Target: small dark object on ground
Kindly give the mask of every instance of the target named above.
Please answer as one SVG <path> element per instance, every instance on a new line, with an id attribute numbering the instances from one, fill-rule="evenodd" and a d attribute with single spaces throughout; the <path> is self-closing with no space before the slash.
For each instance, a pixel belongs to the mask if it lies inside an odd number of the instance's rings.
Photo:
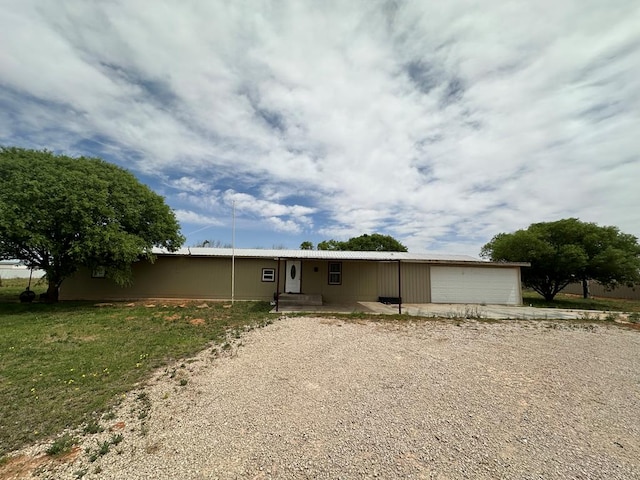
<path id="1" fill-rule="evenodd" d="M 25 291 L 20 294 L 19 297 L 21 303 L 30 303 L 34 300 L 36 296 L 35 292 L 31 291 L 29 287 L 27 287 Z"/>
<path id="2" fill-rule="evenodd" d="M 381 297 L 383 296 L 379 297 L 379 302 L 385 304 L 389 305 L 390 304 L 399 304 L 401 300 L 400 297 Z"/>

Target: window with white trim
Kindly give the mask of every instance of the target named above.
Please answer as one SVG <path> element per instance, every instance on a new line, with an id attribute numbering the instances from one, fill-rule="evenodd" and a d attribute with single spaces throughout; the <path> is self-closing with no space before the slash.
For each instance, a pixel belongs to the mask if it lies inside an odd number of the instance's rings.
<path id="1" fill-rule="evenodd" d="M 329 285 L 342 285 L 342 262 L 329 262 L 328 267 L 328 281 Z"/>
<path id="2" fill-rule="evenodd" d="M 273 268 L 263 268 L 262 271 L 262 282 L 275 282 L 275 269 Z"/>
<path id="3" fill-rule="evenodd" d="M 92 278 L 105 278 L 106 276 L 106 270 L 104 266 L 98 266 L 92 270 Z"/>

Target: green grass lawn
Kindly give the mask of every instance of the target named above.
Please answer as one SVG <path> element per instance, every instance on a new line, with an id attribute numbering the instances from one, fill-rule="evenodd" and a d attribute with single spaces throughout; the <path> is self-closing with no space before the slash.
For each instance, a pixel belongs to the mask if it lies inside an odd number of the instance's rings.
<path id="1" fill-rule="evenodd" d="M 23 285 L 16 289 L 12 281 L 5 280 L 0 288 L 0 456 L 24 445 L 60 433 L 66 426 L 77 426 L 92 419 L 96 413 L 107 411 L 120 395 L 132 389 L 136 383 L 146 378 L 152 370 L 172 359 L 182 358 L 201 350 L 211 341 L 223 342 L 228 330 L 235 330 L 264 322 L 268 318 L 269 304 L 264 302 L 238 302 L 234 305 L 210 302 L 206 308 L 201 308 L 203 303 L 167 304 L 152 302 L 130 306 L 123 304 L 97 306 L 93 303 L 19 304 L 15 296 L 25 289 Z"/>
<path id="2" fill-rule="evenodd" d="M 584 299 L 580 296 L 560 293 L 556 295 L 552 302 L 548 302 L 536 292 L 525 290 L 523 293 L 523 303 L 526 305 L 531 305 L 535 307 L 575 309 L 629 312 L 640 312 L 640 301 L 634 300 L 616 299 L 599 297 L 595 298 Z"/>

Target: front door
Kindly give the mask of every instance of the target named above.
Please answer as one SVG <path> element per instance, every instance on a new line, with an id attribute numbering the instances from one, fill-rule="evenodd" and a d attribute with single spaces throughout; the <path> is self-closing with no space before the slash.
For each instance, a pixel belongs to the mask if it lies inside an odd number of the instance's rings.
<path id="1" fill-rule="evenodd" d="M 285 293 L 301 293 L 301 261 L 286 261 L 286 272 L 285 289 Z"/>

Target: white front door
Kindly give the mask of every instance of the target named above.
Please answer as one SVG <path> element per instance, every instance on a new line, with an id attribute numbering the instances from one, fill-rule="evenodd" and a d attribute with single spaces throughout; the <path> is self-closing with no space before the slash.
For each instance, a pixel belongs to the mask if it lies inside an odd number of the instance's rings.
<path id="1" fill-rule="evenodd" d="M 301 261 L 286 261 L 286 274 L 285 289 L 285 293 L 301 293 Z"/>

